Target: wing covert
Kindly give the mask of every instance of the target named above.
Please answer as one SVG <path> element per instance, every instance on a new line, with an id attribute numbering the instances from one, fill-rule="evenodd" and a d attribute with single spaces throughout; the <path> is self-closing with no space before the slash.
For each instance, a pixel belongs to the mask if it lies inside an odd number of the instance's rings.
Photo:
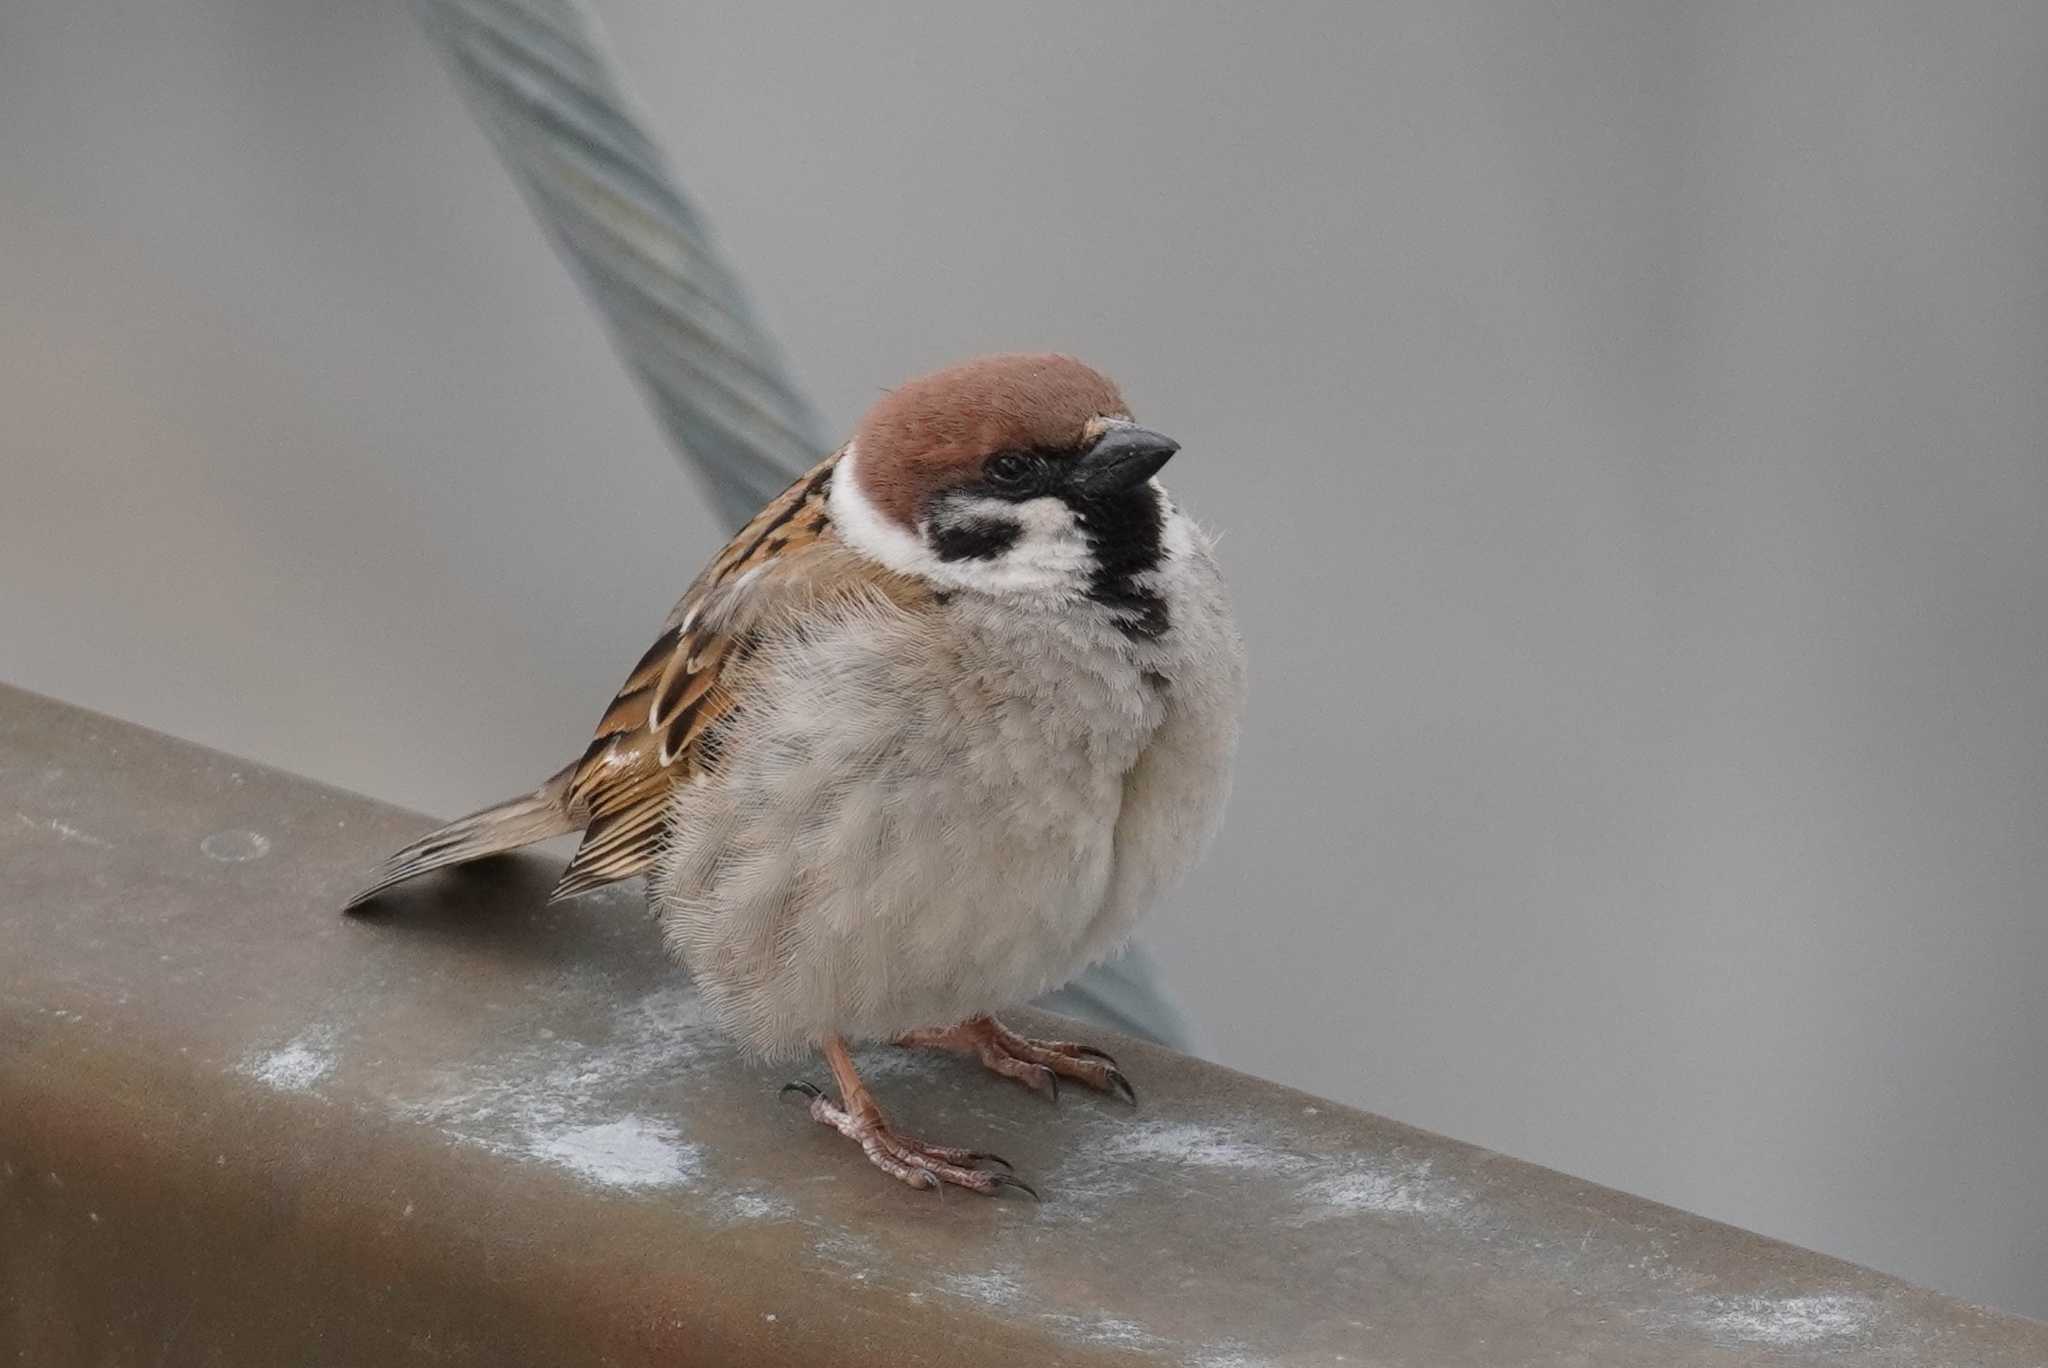
<path id="1" fill-rule="evenodd" d="M 716 768 L 719 726 L 741 703 L 746 665 L 772 631 L 826 594 L 876 589 L 907 607 L 922 591 L 846 550 L 833 532 L 827 502 L 837 452 L 777 496 L 722 549 L 670 613 L 664 632 L 632 670 L 598 725 L 595 736 L 570 776 L 568 796 L 575 813 L 588 816 L 584 839 L 550 899 L 564 899 L 646 870 L 657 856 L 674 787 Z"/>

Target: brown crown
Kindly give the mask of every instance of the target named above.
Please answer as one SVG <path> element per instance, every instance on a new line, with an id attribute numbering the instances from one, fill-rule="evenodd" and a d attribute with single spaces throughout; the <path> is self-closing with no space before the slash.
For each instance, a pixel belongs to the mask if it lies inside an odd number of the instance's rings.
<path id="1" fill-rule="evenodd" d="M 934 493 L 972 478 L 988 455 L 1007 449 L 1079 449 L 1091 421 L 1107 416 L 1127 416 L 1123 399 L 1111 380 L 1079 361 L 1061 354 L 1005 354 L 978 358 L 914 379 L 888 393 L 869 410 L 857 430 L 857 477 L 864 493 L 884 514 L 908 529 L 915 526 L 926 502 Z"/>

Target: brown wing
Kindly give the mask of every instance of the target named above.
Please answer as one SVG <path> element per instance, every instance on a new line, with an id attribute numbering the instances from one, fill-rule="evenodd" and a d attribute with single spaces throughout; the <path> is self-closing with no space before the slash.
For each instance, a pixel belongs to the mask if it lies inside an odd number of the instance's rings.
<path id="1" fill-rule="evenodd" d="M 770 502 L 711 562 L 669 616 L 665 632 L 640 660 L 606 712 L 588 749 L 573 768 L 567 793 L 573 812 L 589 815 L 584 840 L 550 899 L 564 899 L 645 870 L 656 858 L 671 792 L 717 762 L 719 725 L 741 701 L 735 678 L 777 620 L 852 575 L 903 603 L 915 600 L 921 591 L 896 577 L 872 572 L 842 547 L 831 526 L 826 504 L 837 452 Z"/>

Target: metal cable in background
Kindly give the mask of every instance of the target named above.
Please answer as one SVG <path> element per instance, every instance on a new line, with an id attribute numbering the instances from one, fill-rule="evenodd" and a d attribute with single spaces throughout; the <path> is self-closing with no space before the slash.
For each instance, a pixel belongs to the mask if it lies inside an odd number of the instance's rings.
<path id="1" fill-rule="evenodd" d="M 641 122 L 607 53 L 596 17 L 581 0 L 415 0 L 415 8 L 460 89 L 561 256 L 596 307 L 673 443 L 703 478 L 727 522 L 739 526 L 831 446 L 687 197 Z M 1157 967 L 1139 946 L 1043 1001 L 1045 1006 L 1186 1049 L 1191 1038 L 1186 1022 L 1159 986 Z"/>
<path id="2" fill-rule="evenodd" d="M 722 514 L 737 526 L 830 447 L 698 215 L 642 126 L 605 52 L 595 16 L 574 0 L 417 0 L 416 9 L 459 86 L 556 248 L 604 319 L 617 348 L 639 380 L 669 437 L 704 477 Z"/>

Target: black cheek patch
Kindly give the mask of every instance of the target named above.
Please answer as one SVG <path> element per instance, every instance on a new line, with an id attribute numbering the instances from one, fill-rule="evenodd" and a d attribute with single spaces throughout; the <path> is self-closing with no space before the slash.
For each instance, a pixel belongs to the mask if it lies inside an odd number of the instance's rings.
<path id="1" fill-rule="evenodd" d="M 1006 521 L 976 521 L 958 525 L 951 525 L 934 529 L 931 535 L 933 550 L 942 561 L 975 560 L 993 559 L 1010 549 L 1020 538 L 1023 530 L 1019 524 Z"/>

